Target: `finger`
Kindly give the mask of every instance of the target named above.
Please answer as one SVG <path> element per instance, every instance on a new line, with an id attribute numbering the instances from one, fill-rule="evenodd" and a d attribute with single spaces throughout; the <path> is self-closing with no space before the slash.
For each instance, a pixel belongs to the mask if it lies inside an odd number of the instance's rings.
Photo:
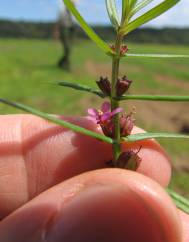
<path id="1" fill-rule="evenodd" d="M 145 176 L 130 171 L 126 171 L 119 169 L 102 169 L 97 171 L 88 172 L 68 180 L 46 191 L 18 210 L 3 220 L 0 226 L 0 237 L 2 242 L 45 242 L 89 242 L 119 242 L 181 242 L 181 228 L 177 211 L 170 198 L 158 184 Z"/>
<path id="2" fill-rule="evenodd" d="M 29 200 L 50 187 L 60 182 L 83 172 L 100 168 L 106 167 L 106 162 L 112 159 L 112 153 L 110 145 L 102 142 L 90 137 L 79 134 L 48 122 L 47 121 L 32 115 L 9 115 L 7 116 L 1 116 L 0 121 L 1 134 L 0 141 L 0 218 L 5 216 Z M 159 182 L 162 185 L 167 185 L 170 177 L 170 167 L 165 154 L 160 146 L 153 140 L 143 141 L 134 144 L 125 144 L 124 149 L 142 147 L 140 155 L 142 159 L 141 165 L 138 171 L 147 175 Z M 83 118 L 70 119 L 72 122 L 92 130 L 100 132 L 98 127 L 93 123 Z"/>
<path id="3" fill-rule="evenodd" d="M 183 232 L 183 240 L 181 241 L 185 242 L 189 242 L 189 215 L 184 213 L 185 212 L 179 211 L 180 213 L 180 217 L 182 222 Z"/>
<path id="4" fill-rule="evenodd" d="M 137 172 L 141 173 L 155 180 L 163 186 L 167 186 L 169 183 L 171 176 L 171 168 L 169 158 L 165 151 L 163 149 L 158 142 L 157 142 L 153 139 L 147 139 L 149 140 L 145 140 L 132 143 L 125 142 L 122 149 L 126 150 L 131 149 L 136 151 L 136 153 L 139 149 L 140 151 L 138 155 L 142 158 L 142 162 L 141 162 L 139 167 L 137 170 Z M 137 127 L 134 127 L 132 134 L 133 132 L 133 134 L 146 132 L 142 129 Z"/>
<path id="5" fill-rule="evenodd" d="M 142 160 L 139 167 L 138 166 L 137 172 L 141 173 L 155 180 L 159 183 L 164 187 L 168 185 L 171 177 L 171 171 L 170 160 L 164 149 L 160 145 L 155 139 L 150 139 L 146 140 L 141 141 L 128 143 L 129 142 L 124 142 L 122 146 L 123 151 L 131 150 L 135 150 L 136 152 L 140 149 L 139 155 Z M 69 116 L 68 120 L 77 125 L 80 125 L 87 128 L 95 131 L 102 132 L 99 126 L 95 125 L 91 122 L 83 118 L 78 119 L 78 117 L 74 118 Z M 104 143 L 100 145 L 105 153 L 102 152 L 104 160 L 108 161 L 112 159 L 112 149 L 109 144 L 106 148 Z M 132 134 L 141 133 L 146 132 L 140 128 L 135 126 L 132 131 Z M 91 154 L 97 155 L 93 149 L 88 151 L 90 151 L 88 156 L 90 161 L 91 157 Z M 88 142 L 86 142 L 85 144 L 86 151 L 88 148 Z M 94 164 L 99 164 L 99 158 L 97 163 Z M 106 161 L 101 164 L 106 164 Z M 84 139 L 84 137 L 81 138 Z"/>
<path id="6" fill-rule="evenodd" d="M 1 130 L 0 143 L 0 218 L 2 218 L 41 192 L 58 183 L 70 177 L 88 170 L 104 167 L 107 156 L 111 156 L 111 147 L 103 143 L 85 136 L 80 135 L 35 116 L 29 115 L 6 115 L 0 117 L 0 126 Z M 93 129 L 95 128 L 93 123 L 89 122 L 84 122 L 83 119 L 78 119 L 78 123 L 88 128 Z"/>

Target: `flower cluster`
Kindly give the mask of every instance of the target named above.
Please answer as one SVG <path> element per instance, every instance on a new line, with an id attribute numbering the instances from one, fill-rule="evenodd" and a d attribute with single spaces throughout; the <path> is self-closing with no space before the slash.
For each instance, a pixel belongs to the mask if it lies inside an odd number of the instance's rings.
<path id="1" fill-rule="evenodd" d="M 124 113 L 122 108 L 117 108 L 111 111 L 111 106 L 109 102 L 104 102 L 101 107 L 101 109 L 97 109 L 91 108 L 88 109 L 88 118 L 100 126 L 104 134 L 105 135 L 114 139 L 116 137 L 115 130 L 116 125 L 113 118 L 116 115 L 120 113 L 119 118 L 120 133 L 120 137 L 125 137 L 131 134 L 131 132 L 134 126 L 135 121 L 133 117 L 133 111 L 128 114 Z M 111 161 L 106 164 L 110 166 L 134 170 L 138 168 L 140 161 L 140 157 L 138 156 L 138 152 L 136 153 L 132 151 L 128 151 L 126 152 L 122 152 L 119 156 L 117 160 L 115 166 L 115 162 Z M 128 91 L 132 82 L 132 81 L 128 80 L 127 76 L 123 76 L 122 78 L 118 78 L 116 82 L 115 89 L 115 93 L 114 91 L 116 97 L 120 97 Z M 100 79 L 96 82 L 99 88 L 105 96 L 112 96 L 112 86 L 108 78 L 109 77 L 100 77 Z M 122 46 L 120 50 L 120 55 L 124 55 L 128 50 L 127 46 Z M 115 46 L 112 46 L 113 51 Z"/>
<path id="2" fill-rule="evenodd" d="M 111 106 L 109 102 L 104 102 L 99 110 L 92 108 L 88 109 L 88 119 L 89 119 L 96 123 L 100 125 L 104 134 L 109 137 L 114 137 L 114 124 L 112 120 L 112 117 L 118 113 L 122 112 L 123 110 L 122 108 L 118 108 L 112 111 L 110 110 L 111 108 Z"/>
<path id="3" fill-rule="evenodd" d="M 88 109 L 88 119 L 89 119 L 96 123 L 100 125 L 104 134 L 109 137 L 114 138 L 115 128 L 115 126 L 112 117 L 117 114 L 123 112 L 123 109 L 121 108 L 117 108 L 112 111 L 110 110 L 111 108 L 111 106 L 109 102 L 104 102 L 102 105 L 100 110 L 99 110 L 92 108 Z M 134 121 L 135 121 L 132 116 L 133 114 L 133 112 L 131 112 L 131 113 L 127 115 L 124 113 L 121 114 L 120 119 L 120 134 L 121 136 L 125 136 L 130 135 L 132 130 L 134 126 Z"/>
<path id="4" fill-rule="evenodd" d="M 99 124 L 104 134 L 109 137 L 114 138 L 115 132 L 115 125 L 112 118 L 116 115 L 116 114 L 121 113 L 119 120 L 120 128 L 120 136 L 122 137 L 130 135 L 132 130 L 134 126 L 135 121 L 133 117 L 133 111 L 128 114 L 124 113 L 122 108 L 117 108 L 112 111 L 111 110 L 111 106 L 109 102 L 104 102 L 101 107 L 101 109 L 97 109 L 91 108 L 88 109 L 88 114 L 87 118 L 97 124 Z M 122 168 L 133 170 L 137 169 L 139 165 L 141 160 L 139 156 L 138 155 L 139 151 L 135 153 L 134 151 L 128 150 L 130 151 L 122 152 L 117 160 L 117 167 Z M 109 166 L 113 166 L 112 160 L 111 162 L 107 162 Z"/>
<path id="5" fill-rule="evenodd" d="M 88 110 L 88 114 L 89 114 L 88 118 L 94 122 L 101 125 L 103 123 L 105 123 L 113 117 L 111 116 L 113 116 L 118 113 L 122 112 L 123 110 L 122 108 L 118 108 L 112 111 L 110 111 L 111 107 L 110 103 L 108 102 L 104 102 L 101 107 L 102 108 L 98 110 L 93 108 L 89 108 Z"/>

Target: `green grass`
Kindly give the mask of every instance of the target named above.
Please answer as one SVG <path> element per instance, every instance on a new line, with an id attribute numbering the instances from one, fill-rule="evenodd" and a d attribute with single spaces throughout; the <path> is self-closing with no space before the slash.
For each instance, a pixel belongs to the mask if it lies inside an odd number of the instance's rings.
<path id="1" fill-rule="evenodd" d="M 82 41 L 76 40 L 72 52 L 72 72 L 66 72 L 61 70 L 56 67 L 56 63 L 62 52 L 60 44 L 52 41 L 5 39 L 7 40 L 0 40 L 0 82 L 1 86 L 0 91 L 0 97 L 9 99 L 14 101 L 18 101 L 50 113 L 56 113 L 76 115 L 85 115 L 87 106 L 97 106 L 101 103 L 97 97 L 56 86 L 55 81 L 62 80 L 76 82 L 93 86 L 100 75 L 109 74 L 111 65 L 109 57 L 105 55 L 92 43 L 88 41 Z M 122 61 L 121 70 L 121 74 L 126 74 L 134 82 L 131 89 L 131 93 L 136 94 L 167 94 L 188 95 L 189 91 L 189 73 L 188 68 L 189 60 L 185 59 L 156 59 L 126 58 Z M 164 117 L 166 112 L 162 111 L 162 115 L 148 115 L 147 110 L 153 109 L 150 103 L 142 102 L 137 113 L 138 119 L 137 124 L 150 131 L 177 131 L 176 124 L 171 130 L 169 122 L 173 122 L 168 118 Z M 161 140 L 161 144 L 166 148 L 172 159 L 175 166 L 179 166 L 180 163 L 188 165 L 189 147 L 188 141 L 175 140 Z M 140 45 L 136 44 L 128 44 L 131 53 L 157 53 L 180 54 L 189 54 L 189 47 L 145 44 Z M 175 170 L 172 186 L 186 194 L 189 189 L 189 178 L 187 172 L 182 172 Z M 181 119 L 188 114 L 189 118 L 189 104 L 172 104 L 171 109 L 178 108 L 183 111 L 177 115 Z M 6 106 L 0 105 L 0 114 L 13 113 L 18 113 L 18 111 Z M 139 102 L 133 102 L 129 101 L 125 107 L 129 107 L 133 105 L 137 106 Z M 160 109 L 166 107 L 165 102 L 158 105 Z M 167 122 L 167 126 L 159 124 Z M 145 114 L 143 109 L 145 107 Z"/>
<path id="2" fill-rule="evenodd" d="M 171 190 L 172 189 L 189 199 L 189 192 L 188 194 L 189 188 L 189 180 L 188 173 L 186 172 L 174 172 L 172 178 L 170 186 Z"/>

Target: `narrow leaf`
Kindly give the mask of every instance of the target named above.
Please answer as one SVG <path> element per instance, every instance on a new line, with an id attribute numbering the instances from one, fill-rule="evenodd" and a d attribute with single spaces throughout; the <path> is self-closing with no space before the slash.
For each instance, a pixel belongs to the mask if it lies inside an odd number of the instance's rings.
<path id="1" fill-rule="evenodd" d="M 117 100 L 121 101 L 128 100 L 135 100 L 152 101 L 160 101 L 179 102 L 188 102 L 189 100 L 189 96 L 179 96 L 161 95 L 124 95 L 122 96 L 114 99 Z M 97 90 L 85 85 L 78 84 L 62 81 L 60 81 L 56 83 L 60 86 L 71 88 L 80 91 L 82 91 L 94 94 L 102 98 L 108 97 L 100 91 Z"/>
<path id="2" fill-rule="evenodd" d="M 130 3 L 129 0 L 122 0 L 122 18 L 121 25 L 123 26 L 127 23 L 129 16 L 130 7 Z"/>
<path id="3" fill-rule="evenodd" d="M 132 15 L 133 15 L 145 7 L 149 4 L 155 0 L 144 0 L 142 1 L 137 4 L 136 5 L 134 9 L 132 11 Z"/>
<path id="4" fill-rule="evenodd" d="M 148 58 L 189 58 L 189 55 L 184 55 L 178 54 L 180 55 L 168 54 L 127 54 L 123 57 L 133 57 Z"/>
<path id="5" fill-rule="evenodd" d="M 133 9 L 137 3 L 138 0 L 130 0 L 130 4 L 129 4 L 131 9 Z"/>
<path id="6" fill-rule="evenodd" d="M 152 101 L 161 101 L 178 102 L 188 102 L 189 100 L 189 96 L 178 96 L 162 95 L 124 95 L 118 98 L 116 99 L 120 101 L 129 100 L 135 100 Z"/>
<path id="7" fill-rule="evenodd" d="M 188 200 L 182 196 L 170 189 L 167 189 L 167 191 L 175 203 L 178 208 L 185 212 L 189 214 L 189 200 Z"/>
<path id="8" fill-rule="evenodd" d="M 106 97 L 105 96 L 102 92 L 91 88 L 91 87 L 85 85 L 77 84 L 69 82 L 62 81 L 58 81 L 57 84 L 60 86 L 68 87 L 76 90 L 83 91 L 95 94 L 102 98 Z"/>
<path id="9" fill-rule="evenodd" d="M 120 29 L 120 34 L 124 34 L 125 35 L 142 25 L 146 23 L 159 16 L 171 8 L 179 2 L 181 0 L 164 0 L 164 1 L 155 7 L 148 11 L 144 14 L 134 20 L 127 25 Z"/>
<path id="10" fill-rule="evenodd" d="M 142 133 L 130 135 L 126 137 L 122 138 L 125 141 L 131 142 L 143 140 L 147 139 L 156 138 L 176 138 L 189 139 L 189 135 L 180 134 L 168 133 L 149 133 L 145 132 L 147 133 Z"/>
<path id="11" fill-rule="evenodd" d="M 63 0 L 64 2 L 64 3 L 69 10 L 75 17 L 80 24 L 83 29 L 86 33 L 100 48 L 107 53 L 112 53 L 112 51 L 110 47 L 98 36 L 86 22 L 77 10 L 74 5 L 71 1 L 72 0 Z"/>
<path id="12" fill-rule="evenodd" d="M 24 111 L 35 115 L 50 121 L 54 123 L 65 127 L 79 133 L 92 137 L 105 142 L 112 144 L 113 142 L 111 138 L 105 136 L 95 132 L 89 130 L 79 126 L 73 124 L 67 121 L 65 121 L 61 119 L 56 118 L 56 117 L 40 111 L 25 105 L 18 103 L 9 101 L 4 99 L 0 99 L 0 102 L 5 104 L 16 108 Z"/>
<path id="13" fill-rule="evenodd" d="M 137 2 L 137 0 L 122 0 L 122 22 L 121 26 L 123 26 L 123 27 L 127 25 L 129 22 L 129 21 L 133 15 L 132 12 L 132 11 L 135 6 Z"/>
<path id="14" fill-rule="evenodd" d="M 116 30 L 119 26 L 119 19 L 116 6 L 115 0 L 106 0 L 106 6 L 109 17 L 112 24 L 115 28 Z"/>

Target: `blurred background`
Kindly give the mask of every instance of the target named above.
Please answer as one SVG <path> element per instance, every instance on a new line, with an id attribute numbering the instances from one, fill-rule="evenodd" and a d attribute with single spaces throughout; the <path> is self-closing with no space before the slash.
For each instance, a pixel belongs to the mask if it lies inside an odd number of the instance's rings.
<path id="1" fill-rule="evenodd" d="M 61 80 L 76 82 L 95 87 L 95 82 L 101 76 L 110 76 L 111 66 L 110 58 L 100 51 L 87 37 L 74 20 L 71 24 L 73 36 L 69 48 L 69 68 L 59 68 L 58 63 L 63 54 L 60 28 L 64 28 L 60 23 L 60 16 L 65 10 L 60 0 L 0 0 L 0 97 L 20 102 L 50 113 L 57 113 L 69 115 L 85 115 L 88 107 L 99 107 L 101 102 L 97 97 L 85 93 L 81 93 L 58 86 L 54 83 Z M 130 89 L 130 94 L 154 94 L 189 95 L 189 59 L 161 59 L 125 58 L 121 64 L 121 75 L 126 75 L 133 83 Z M 179 54 L 189 54 L 189 15 L 188 0 L 181 0 L 179 4 L 155 20 L 128 35 L 124 42 L 128 45 L 129 53 L 156 53 Z M 189 133 L 189 103 L 180 103 L 128 101 L 124 105 L 126 112 L 130 111 L 132 107 L 136 106 L 136 124 L 149 131 L 161 131 L 185 133 Z M 159 140 L 167 151 L 171 159 L 174 173 L 171 186 L 179 192 L 189 197 L 189 143 L 185 140 L 171 139 Z M 114 41 L 115 35 L 114 30 L 111 28 L 105 8 L 105 1 L 99 0 L 79 0 L 75 3 L 81 13 L 99 35 L 110 44 Z M 0 104 L 0 114 L 15 113 L 19 111 Z M 154 0 L 153 5 L 162 1 Z"/>

